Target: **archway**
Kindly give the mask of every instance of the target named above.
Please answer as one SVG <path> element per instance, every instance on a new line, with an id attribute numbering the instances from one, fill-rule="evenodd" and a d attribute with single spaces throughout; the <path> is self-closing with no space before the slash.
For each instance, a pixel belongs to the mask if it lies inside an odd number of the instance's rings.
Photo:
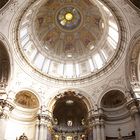
<path id="1" fill-rule="evenodd" d="M 24 107 L 22 108 L 32 109 L 40 107 L 39 106 L 39 102 L 37 98 L 32 92 L 25 90 L 21 91 L 16 94 L 15 100 L 15 103 L 19 106 Z"/>
<path id="2" fill-rule="evenodd" d="M 131 2 L 138 8 L 140 9 L 140 1 L 136 0 L 128 0 Z"/>
<path id="3" fill-rule="evenodd" d="M 131 40 L 128 50 L 127 54 L 126 63 L 126 70 L 127 84 L 131 94 L 131 100 L 127 103 L 128 105 L 129 110 L 131 111 L 133 115 L 130 116 L 133 118 L 134 122 L 136 138 L 138 140 L 140 139 L 139 125 L 140 119 L 139 110 L 140 102 L 139 97 L 140 99 L 140 29 L 133 37 Z M 133 112 L 134 107 L 135 108 L 135 112 Z"/>
<path id="4" fill-rule="evenodd" d="M 126 100 L 124 94 L 119 90 L 110 90 L 112 91 L 108 91 L 103 97 L 101 101 L 101 107 L 106 108 L 111 108 L 109 109 L 113 108 L 116 108 L 124 104 L 125 102 L 126 104 Z"/>
<path id="5" fill-rule="evenodd" d="M 0 51 L 1 49 L 0 54 L 0 90 L 3 92 L 4 89 L 6 88 L 8 81 L 10 73 L 10 62 L 8 53 L 3 43 L 0 41 Z"/>
<path id="6" fill-rule="evenodd" d="M 135 139 L 134 133 L 134 125 L 132 120 L 130 116 L 130 113 L 126 106 L 127 101 L 125 95 L 121 90 L 117 89 L 113 89 L 106 92 L 103 96 L 100 103 L 103 110 L 103 112 L 105 116 L 105 130 L 106 140 L 110 140 L 122 138 L 120 139 Z M 128 129 L 123 129 L 126 128 Z"/>
<path id="7" fill-rule="evenodd" d="M 35 120 L 37 113 L 39 109 L 39 101 L 38 97 L 34 94 L 35 93 L 29 90 L 25 89 L 23 90 L 21 90 L 16 94 L 14 102 L 15 106 L 14 110 L 12 111 L 10 115 L 10 119 L 7 122 L 7 127 L 5 135 L 5 139 L 15 139 L 20 137 L 21 136 L 22 138 L 21 134 L 25 133 L 26 136 L 30 139 L 34 139 L 35 131 L 36 120 Z M 27 128 L 30 127 L 30 129 Z"/>
<path id="8" fill-rule="evenodd" d="M 1 9 L 11 0 L 3 0 L 1 1 L 0 2 L 0 9 Z"/>
<path id="9" fill-rule="evenodd" d="M 140 96 L 138 92 L 139 92 L 140 86 L 140 31 L 138 31 L 133 37 L 130 43 L 130 45 L 128 49 L 126 63 L 126 73 L 128 88 L 131 90 L 133 90 L 133 93 L 135 92 L 135 94 L 134 94 L 130 94 L 135 97 L 139 98 L 139 96 Z"/>
<path id="10" fill-rule="evenodd" d="M 53 128 L 54 133 L 53 138 L 55 140 L 63 139 L 66 140 L 86 140 L 87 138 L 87 132 L 88 128 L 87 121 L 88 113 L 88 109 L 84 101 L 83 102 L 84 97 L 79 94 L 80 95 L 75 94 L 75 92 L 69 91 L 65 92 L 60 96 L 57 96 L 56 103 L 55 101 L 53 112 L 53 117 L 54 121 Z"/>

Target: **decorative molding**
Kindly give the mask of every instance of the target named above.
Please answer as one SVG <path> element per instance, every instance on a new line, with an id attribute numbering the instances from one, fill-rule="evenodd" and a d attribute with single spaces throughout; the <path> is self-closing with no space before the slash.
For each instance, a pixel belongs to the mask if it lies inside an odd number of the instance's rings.
<path id="1" fill-rule="evenodd" d="M 12 12 L 13 10 L 15 13 L 17 8 L 18 10 L 18 0 L 9 0 L 0 10 L 0 18 L 1 18 L 6 14 L 8 14 L 8 12 Z"/>
<path id="2" fill-rule="evenodd" d="M 41 107 L 36 117 L 37 117 L 38 123 L 36 123 L 40 126 L 41 125 L 48 125 L 46 126 L 52 125 L 53 122 L 52 113 L 46 109 L 46 106 L 41 106 Z"/>
<path id="3" fill-rule="evenodd" d="M 127 105 L 126 103 L 128 109 L 130 112 L 132 116 L 136 113 L 140 112 L 140 101 L 138 99 L 134 98 L 128 102 L 127 101 Z"/>
<path id="4" fill-rule="evenodd" d="M 124 0 L 133 8 L 140 14 L 140 6 L 138 7 L 131 1 L 133 0 Z M 140 2 L 136 0 L 134 1 L 138 2 L 140 5 Z"/>
<path id="5" fill-rule="evenodd" d="M 140 36 L 140 30 L 136 33 L 135 34 L 131 40 L 127 51 L 126 62 L 125 61 L 126 65 L 125 63 L 126 67 L 125 65 L 126 73 L 127 84 L 129 88 L 129 89 L 133 90 L 138 89 L 140 85 L 138 79 L 139 79 L 138 76 L 138 60 L 140 51 L 139 46 L 140 48 L 140 39 L 139 34 Z"/>
<path id="6" fill-rule="evenodd" d="M 9 115 L 9 113 L 14 109 L 14 106 L 9 102 L 7 100 L 1 99 L 0 102 L 1 111 L 0 109 L 1 113 L 0 111 L 0 119 L 5 119 L 9 118 L 10 113 Z"/>

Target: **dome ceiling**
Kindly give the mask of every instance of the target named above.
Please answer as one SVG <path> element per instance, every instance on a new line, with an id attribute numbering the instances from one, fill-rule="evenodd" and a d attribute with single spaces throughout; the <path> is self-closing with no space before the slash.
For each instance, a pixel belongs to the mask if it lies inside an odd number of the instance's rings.
<path id="1" fill-rule="evenodd" d="M 33 29 L 35 32 L 35 36 L 39 43 L 40 44 L 38 49 L 42 49 L 46 54 L 52 57 L 56 57 L 61 61 L 62 59 L 67 61 L 69 60 L 78 59 L 83 57 L 83 55 L 87 55 L 88 56 L 91 52 L 92 46 L 95 46 L 101 38 L 103 31 L 102 25 L 104 24 L 103 21 L 102 16 L 97 6 L 90 3 L 90 2 L 86 0 L 82 0 L 70 2 L 61 1 L 57 0 L 58 1 L 54 1 L 48 2 L 40 7 L 35 17 Z"/>
<path id="2" fill-rule="evenodd" d="M 109 9 L 99 1 L 79 0 L 70 0 L 72 1 L 62 0 L 42 1 L 40 0 L 29 7 L 22 16 L 18 27 L 19 29 L 18 37 L 19 43 L 19 48 L 22 55 L 28 64 L 44 75 L 48 76 L 52 78 L 63 79 L 75 79 L 89 76 L 94 74 L 103 69 L 114 57 L 118 49 L 119 43 L 118 44 L 119 36 L 119 30 L 117 22 L 115 18 Z"/>

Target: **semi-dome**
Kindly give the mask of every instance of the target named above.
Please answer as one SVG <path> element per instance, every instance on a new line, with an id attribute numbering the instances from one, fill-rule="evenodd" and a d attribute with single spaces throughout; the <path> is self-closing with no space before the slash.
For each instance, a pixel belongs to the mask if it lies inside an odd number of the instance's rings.
<path id="1" fill-rule="evenodd" d="M 55 78 L 59 79 L 73 79 L 80 78 L 92 75 L 103 69 L 114 57 L 118 48 L 119 44 L 118 42 L 119 38 L 119 34 L 117 22 L 115 18 L 109 9 L 99 1 L 80 0 L 68 1 L 56 0 L 58 1 L 40 1 L 34 4 L 30 7 L 25 12 L 22 17 L 19 26 L 19 32 L 18 37 L 19 43 L 19 47 L 22 54 L 30 66 L 31 66 L 44 75 Z"/>

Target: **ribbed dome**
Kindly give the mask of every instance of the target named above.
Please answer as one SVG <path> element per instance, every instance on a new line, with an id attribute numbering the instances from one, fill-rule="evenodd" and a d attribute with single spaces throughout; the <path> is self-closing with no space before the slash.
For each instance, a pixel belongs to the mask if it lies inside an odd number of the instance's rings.
<path id="1" fill-rule="evenodd" d="M 24 57 L 29 63 L 32 66 L 40 72 L 48 76 L 55 78 L 73 79 L 88 76 L 97 72 L 106 66 L 108 62 L 112 60 L 115 53 L 117 49 L 119 36 L 118 30 L 118 26 L 116 22 L 114 17 L 107 7 L 101 3 L 97 1 L 91 2 L 88 0 L 80 0 L 66 1 L 59 0 L 55 1 L 41 1 L 33 5 L 31 9 L 29 8 L 25 13 L 22 18 L 21 22 L 19 26 L 19 44 L 21 52 L 25 57 Z"/>

